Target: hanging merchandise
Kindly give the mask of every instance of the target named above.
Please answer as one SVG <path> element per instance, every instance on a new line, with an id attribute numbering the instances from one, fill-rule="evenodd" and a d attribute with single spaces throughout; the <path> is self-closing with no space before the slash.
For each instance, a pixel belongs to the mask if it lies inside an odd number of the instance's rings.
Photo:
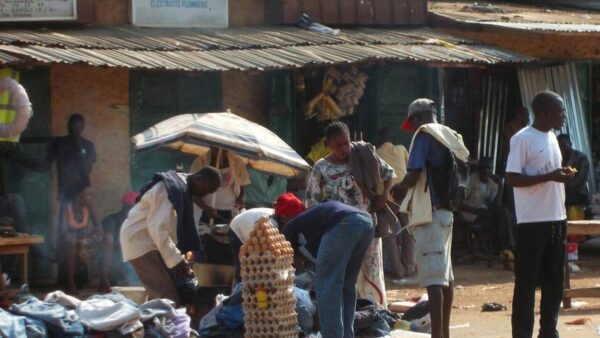
<path id="1" fill-rule="evenodd" d="M 25 130 L 31 117 L 31 104 L 27 94 L 23 86 L 18 83 L 19 73 L 13 70 L 7 69 L 0 69 L 0 141 L 6 141 L 15 143 L 19 141 L 20 134 Z"/>
<path id="2" fill-rule="evenodd" d="M 368 77 L 365 73 L 360 72 L 357 67 L 352 67 L 348 72 L 342 73 L 334 68 L 329 68 L 325 74 L 322 91 L 314 98 L 309 103 L 305 114 L 307 119 L 316 117 L 319 122 L 325 121 L 336 120 L 342 117 L 354 114 L 356 105 L 357 107 L 360 99 L 363 95 Z"/>

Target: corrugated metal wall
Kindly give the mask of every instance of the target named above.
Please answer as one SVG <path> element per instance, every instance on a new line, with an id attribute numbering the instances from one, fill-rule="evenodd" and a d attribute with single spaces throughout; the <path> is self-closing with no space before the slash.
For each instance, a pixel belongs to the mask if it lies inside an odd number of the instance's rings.
<path id="1" fill-rule="evenodd" d="M 585 153 L 590 161 L 590 166 L 593 162 L 592 157 L 589 130 L 585 116 L 585 112 L 578 81 L 576 67 L 575 63 L 567 63 L 563 65 L 550 67 L 528 68 L 519 68 L 518 73 L 521 92 L 523 103 L 531 111 L 530 103 L 537 92 L 544 90 L 551 90 L 562 96 L 565 102 L 567 119 L 565 125 L 560 132 L 569 134 L 574 148 Z M 595 176 L 592 173 L 590 176 L 590 190 L 595 193 L 596 190 Z"/>

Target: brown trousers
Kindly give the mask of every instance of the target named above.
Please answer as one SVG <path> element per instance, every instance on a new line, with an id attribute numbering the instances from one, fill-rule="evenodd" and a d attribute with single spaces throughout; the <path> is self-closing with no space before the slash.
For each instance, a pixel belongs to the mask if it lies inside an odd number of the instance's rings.
<path id="1" fill-rule="evenodd" d="M 144 286 L 149 299 L 150 300 L 164 298 L 172 300 L 177 304 L 179 304 L 178 293 L 176 287 L 171 278 L 168 272 L 168 270 L 159 252 L 154 250 L 130 261 L 140 280 Z"/>

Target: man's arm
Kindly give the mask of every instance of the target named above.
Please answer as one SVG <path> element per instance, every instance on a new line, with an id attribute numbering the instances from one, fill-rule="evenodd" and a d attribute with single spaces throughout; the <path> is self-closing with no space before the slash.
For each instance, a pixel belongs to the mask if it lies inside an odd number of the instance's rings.
<path id="1" fill-rule="evenodd" d="M 563 183 L 568 182 L 573 176 L 573 175 L 568 168 L 559 168 L 555 170 L 545 174 L 537 175 L 526 175 L 519 173 L 511 172 L 507 172 L 507 184 L 512 187 L 527 187 L 552 181 Z"/>
<path id="2" fill-rule="evenodd" d="M 147 222 L 148 232 L 151 238 L 158 250 L 166 265 L 169 269 L 174 267 L 180 263 L 183 259 L 181 253 L 173 241 L 169 234 L 169 229 L 176 226 L 176 224 L 171 224 L 172 220 L 173 207 L 168 199 L 166 189 L 162 183 L 157 183 L 162 185 L 162 187 L 156 187 L 145 193 L 142 199 L 146 199 L 150 206 L 147 218 Z"/>
<path id="3" fill-rule="evenodd" d="M 414 186 L 415 186 L 422 172 L 422 169 L 416 169 L 414 170 L 409 170 L 407 174 L 401 182 L 395 185 L 392 189 L 392 194 L 397 203 L 401 203 L 403 200 L 408 190 Z"/>

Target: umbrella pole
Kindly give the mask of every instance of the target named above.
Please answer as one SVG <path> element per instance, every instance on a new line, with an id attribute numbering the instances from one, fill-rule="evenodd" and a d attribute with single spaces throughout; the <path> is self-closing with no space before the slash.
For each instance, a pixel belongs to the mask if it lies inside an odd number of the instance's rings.
<path id="1" fill-rule="evenodd" d="M 220 147 L 218 150 L 217 158 L 216 169 L 219 170 L 220 168 L 222 154 L 222 150 Z M 216 202 L 216 192 L 213 194 L 211 206 L 213 208 L 215 208 Z M 209 225 L 214 225 L 214 220 L 212 217 L 209 222 Z"/>

